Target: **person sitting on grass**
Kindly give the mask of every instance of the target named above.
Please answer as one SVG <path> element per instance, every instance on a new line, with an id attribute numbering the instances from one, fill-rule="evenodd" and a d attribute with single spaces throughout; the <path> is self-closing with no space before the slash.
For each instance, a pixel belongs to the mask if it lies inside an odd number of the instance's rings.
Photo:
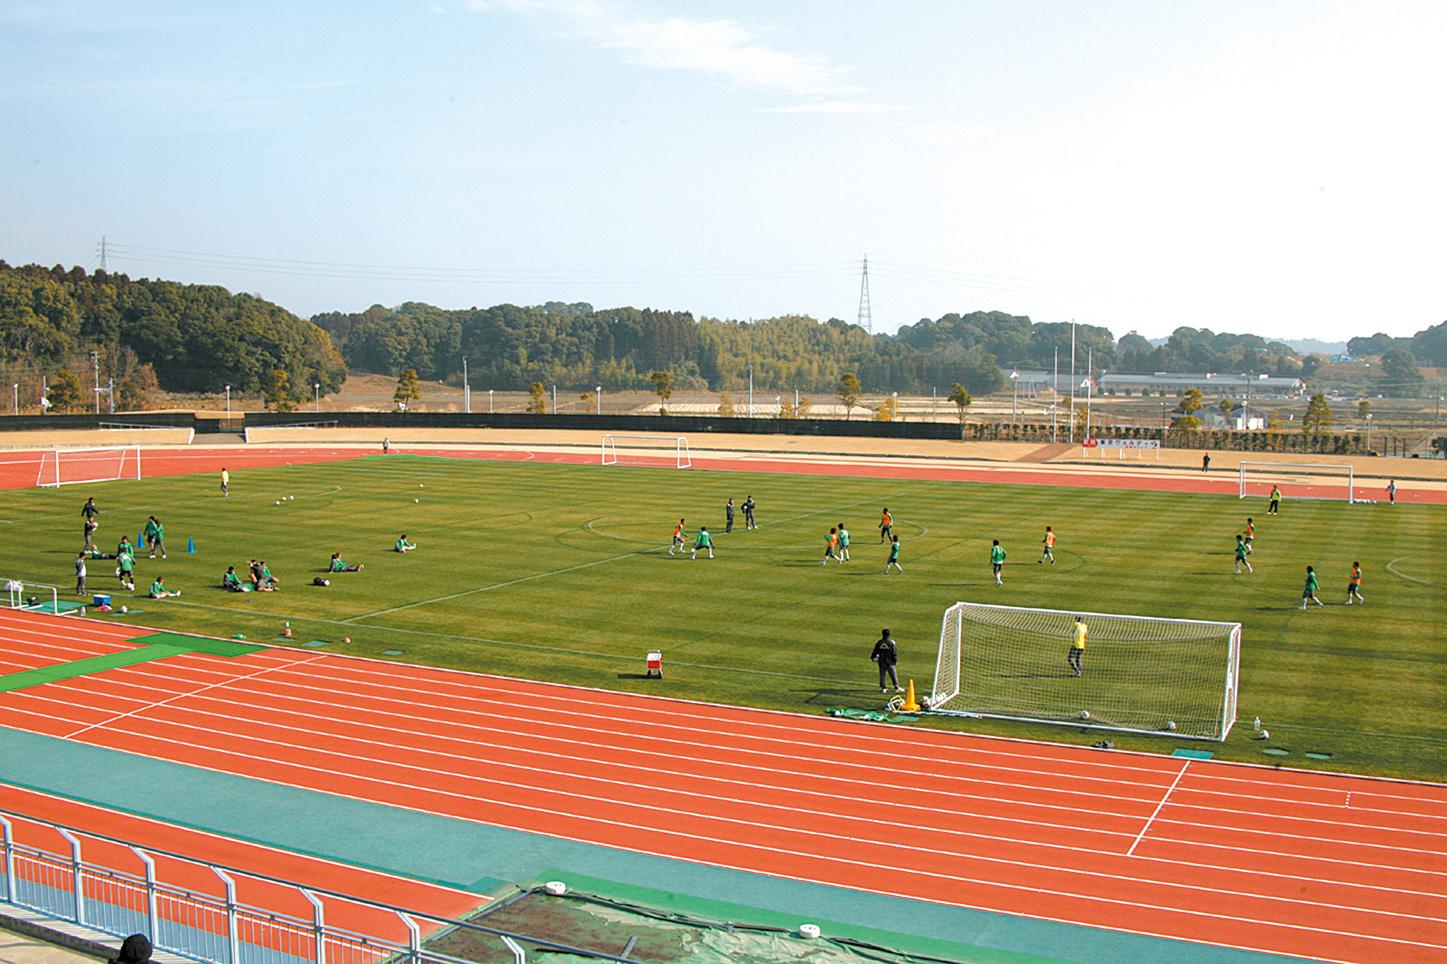
<path id="1" fill-rule="evenodd" d="M 249 563 L 249 570 L 251 582 L 254 591 L 263 592 L 274 591 L 274 587 L 266 574 L 263 563 L 252 559 Z"/>
<path id="2" fill-rule="evenodd" d="M 156 599 L 171 597 L 180 597 L 181 591 L 171 591 L 166 588 L 164 584 L 164 577 L 158 575 L 152 584 L 148 593 L 149 598 Z"/>
<path id="3" fill-rule="evenodd" d="M 272 573 L 267 563 L 264 560 L 259 562 L 260 571 L 263 583 L 272 591 L 275 591 L 279 585 L 279 580 Z"/>
<path id="4" fill-rule="evenodd" d="M 233 565 L 228 567 L 223 577 L 223 581 L 222 585 L 225 590 L 233 592 L 242 592 L 249 591 L 247 586 L 242 582 Z"/>
<path id="5" fill-rule="evenodd" d="M 407 534 L 403 533 L 399 538 L 394 545 L 394 550 L 400 553 L 404 553 L 416 549 L 416 545 L 408 542 Z"/>
<path id="6" fill-rule="evenodd" d="M 340 558 L 340 552 L 334 552 L 331 557 L 328 571 L 333 572 L 359 572 L 364 568 L 362 564 L 348 564 Z"/>

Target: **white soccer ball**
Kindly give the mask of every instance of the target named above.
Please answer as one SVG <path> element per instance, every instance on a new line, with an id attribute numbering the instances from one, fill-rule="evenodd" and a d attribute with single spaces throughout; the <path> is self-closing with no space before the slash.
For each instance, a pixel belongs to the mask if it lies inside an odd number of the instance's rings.
<path id="1" fill-rule="evenodd" d="M 420 499 L 418 498 L 414 498 L 414 503 L 420 503 Z"/>
<path id="2" fill-rule="evenodd" d="M 274 505 L 280 506 L 279 505 L 281 504 L 280 500 L 276 500 L 275 502 L 274 500 Z"/>
<path id="3" fill-rule="evenodd" d="M 426 486 L 422 483 L 419 483 L 419 488 L 425 487 Z"/>
<path id="4" fill-rule="evenodd" d="M 1078 715 L 1080 720 L 1090 720 L 1090 715 L 1087 710 L 1081 710 Z"/>
<path id="5" fill-rule="evenodd" d="M 120 607 L 120 614 L 124 614 L 128 613 L 128 608 L 125 604 Z"/>
<path id="6" fill-rule="evenodd" d="M 1167 721 L 1165 728 L 1169 731 L 1173 731 L 1177 729 L 1177 723 L 1174 721 Z"/>

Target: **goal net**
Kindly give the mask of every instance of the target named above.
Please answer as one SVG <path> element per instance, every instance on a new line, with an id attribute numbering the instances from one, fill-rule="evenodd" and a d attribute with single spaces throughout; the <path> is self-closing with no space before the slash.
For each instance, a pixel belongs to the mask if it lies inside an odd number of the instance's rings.
<path id="1" fill-rule="evenodd" d="M 1000 718 L 1221 741 L 1228 735 L 1236 715 L 1241 624 L 1060 610 L 1036 609 L 960 602 L 945 612 L 929 711 L 943 714 Z M 1069 662 L 1076 616 L 1083 616 L 1088 629 L 1079 677 Z"/>
<path id="2" fill-rule="evenodd" d="M 1319 464 L 1242 461 L 1238 471 L 1238 497 L 1243 499 L 1249 496 L 1268 497 L 1274 485 L 1279 486 L 1284 497 L 1298 499 L 1308 498 L 1344 500 L 1355 503 L 1354 470 L 1349 463 L 1323 463 Z"/>
<path id="3" fill-rule="evenodd" d="M 622 464 L 655 466 L 670 463 L 676 468 L 691 468 L 691 461 L 687 437 L 677 436 L 626 434 L 603 434 L 601 444 L 601 464 L 605 466 Z"/>
<path id="4" fill-rule="evenodd" d="M 141 447 L 137 445 L 67 449 L 54 449 L 42 453 L 36 484 L 41 487 L 55 487 L 66 485 L 141 478 Z"/>
<path id="5" fill-rule="evenodd" d="M 73 613 L 84 614 L 84 604 L 60 599 L 60 592 L 57 586 L 6 578 L 0 580 L 4 593 L 0 598 L 7 608 L 62 615 Z"/>

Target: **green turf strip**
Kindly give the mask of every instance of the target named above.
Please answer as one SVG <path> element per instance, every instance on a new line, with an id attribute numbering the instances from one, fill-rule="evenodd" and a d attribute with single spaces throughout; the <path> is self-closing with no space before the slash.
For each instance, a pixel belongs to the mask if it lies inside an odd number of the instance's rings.
<path id="1" fill-rule="evenodd" d="M 83 676 L 193 652 L 229 657 L 237 656 L 256 651 L 263 647 L 176 633 L 153 633 L 131 641 L 140 644 L 137 648 L 0 676 L 0 692 L 6 692 Z"/>

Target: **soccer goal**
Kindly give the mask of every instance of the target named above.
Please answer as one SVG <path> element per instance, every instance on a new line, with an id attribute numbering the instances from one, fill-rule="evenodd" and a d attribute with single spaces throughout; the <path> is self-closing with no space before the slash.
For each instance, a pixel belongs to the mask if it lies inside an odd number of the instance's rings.
<path id="1" fill-rule="evenodd" d="M 84 614 L 84 604 L 60 599 L 60 591 L 56 586 L 15 579 L 3 579 L 5 594 L 1 598 L 9 608 L 30 611 L 62 615 L 75 613 Z"/>
<path id="2" fill-rule="evenodd" d="M 960 602 L 945 611 L 929 711 L 949 715 L 998 718 L 1221 741 L 1227 737 L 1236 715 L 1241 637 L 1241 624 L 1061 610 L 1038 609 Z M 1068 661 L 1076 616 L 1083 616 L 1087 627 L 1087 644 L 1078 677 Z"/>
<path id="3" fill-rule="evenodd" d="M 679 436 L 629 434 L 603 434 L 601 444 L 601 464 L 605 466 L 620 464 L 620 448 L 622 452 L 622 464 L 645 465 L 657 465 L 662 460 L 671 460 L 676 468 L 691 468 L 691 461 L 687 437 Z"/>
<path id="4" fill-rule="evenodd" d="M 65 449 L 53 449 L 42 454 L 36 485 L 42 487 L 55 487 L 66 485 L 141 478 L 141 447 L 137 445 Z"/>
<path id="5" fill-rule="evenodd" d="M 1354 472 L 1352 465 L 1344 463 L 1323 463 L 1319 464 L 1242 461 L 1238 471 L 1238 497 L 1242 499 L 1252 496 L 1268 496 L 1274 485 L 1279 485 L 1284 495 L 1291 498 L 1336 499 L 1355 503 Z"/>

